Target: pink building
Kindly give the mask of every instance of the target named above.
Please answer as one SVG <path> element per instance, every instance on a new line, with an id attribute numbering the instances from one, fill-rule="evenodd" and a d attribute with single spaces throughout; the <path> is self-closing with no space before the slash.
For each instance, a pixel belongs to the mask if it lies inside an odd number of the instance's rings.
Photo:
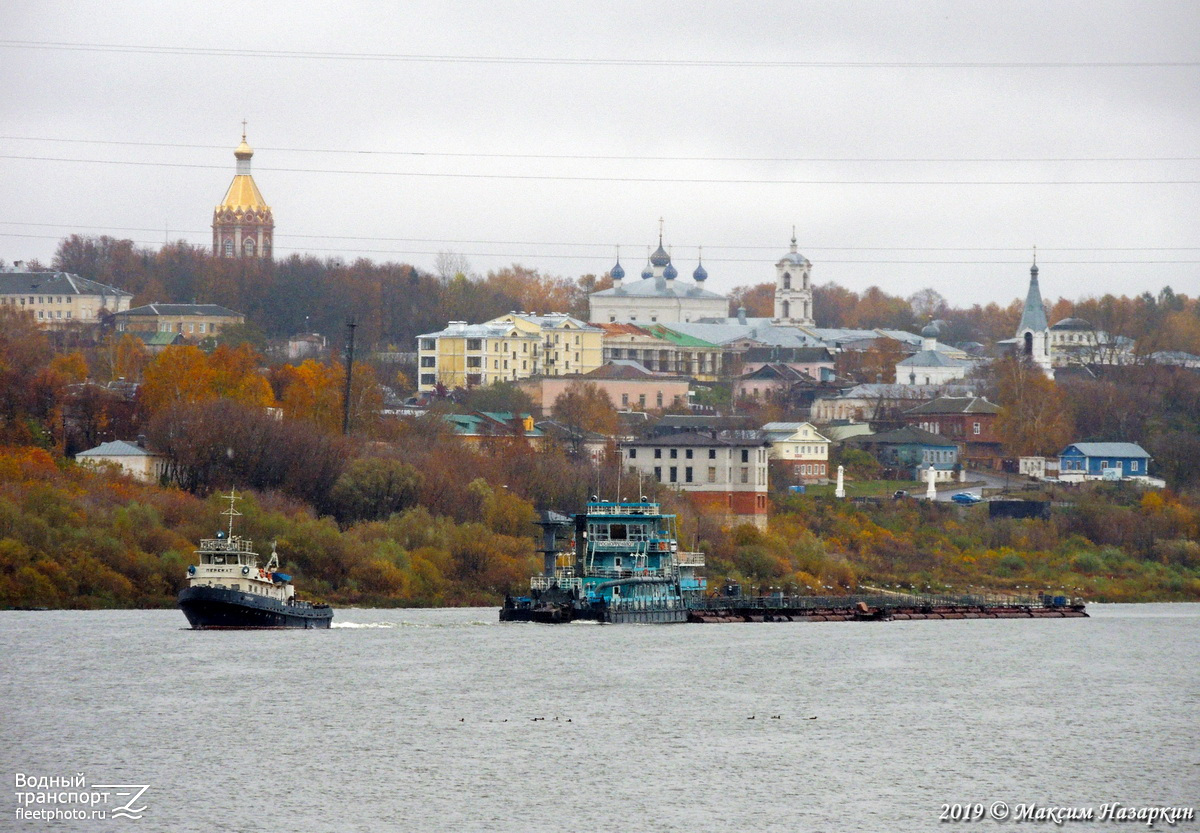
<path id="1" fill-rule="evenodd" d="M 650 371 L 637 362 L 629 360 L 613 360 L 587 374 L 556 377 L 533 378 L 518 382 L 519 387 L 532 397 L 536 406 L 546 413 L 551 410 L 556 399 L 572 385 L 578 383 L 593 383 L 607 393 L 613 405 L 619 410 L 659 410 L 688 402 L 689 380 L 682 377 Z"/>

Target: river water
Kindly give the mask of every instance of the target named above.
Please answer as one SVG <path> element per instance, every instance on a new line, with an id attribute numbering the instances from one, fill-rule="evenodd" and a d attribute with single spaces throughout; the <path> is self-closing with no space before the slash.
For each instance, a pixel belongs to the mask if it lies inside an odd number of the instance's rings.
<path id="1" fill-rule="evenodd" d="M 1099 807 L 1105 803 L 1196 807 L 1200 798 L 1200 605 L 1091 606 L 1089 619 L 633 626 L 497 624 L 495 609 L 339 610 L 329 631 L 188 631 L 179 611 L 0 612 L 0 830 L 304 831 L 922 831 L 965 824 L 938 822 L 947 803 Z M 141 820 L 17 820 L 16 772 L 29 777 L 83 774 L 88 784 L 146 784 Z M 1107 821 L 1065 823 L 1066 829 L 1146 829 L 1145 825 Z M 966 827 L 1053 828 L 1053 823 L 1012 824 L 983 818 Z M 1194 821 L 1155 829 L 1199 829 Z"/>

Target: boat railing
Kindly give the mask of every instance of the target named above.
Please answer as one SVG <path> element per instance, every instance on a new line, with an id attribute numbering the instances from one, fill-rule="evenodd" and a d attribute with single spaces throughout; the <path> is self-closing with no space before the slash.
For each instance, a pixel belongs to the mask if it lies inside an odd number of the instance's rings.
<path id="1" fill-rule="evenodd" d="M 576 591 L 581 595 L 583 591 L 583 586 L 581 578 L 572 578 L 553 576 L 532 576 L 530 582 L 531 590 L 543 591 L 555 586 L 563 590 L 570 591 Z"/>
<path id="2" fill-rule="evenodd" d="M 685 605 L 684 600 L 679 598 L 636 598 L 626 599 L 625 598 L 610 601 L 607 606 L 612 610 L 669 610 L 682 609 Z"/>
<path id="3" fill-rule="evenodd" d="M 705 567 L 705 554 L 701 552 L 684 552 L 682 551 L 675 554 L 675 561 L 679 566 L 696 567 Z"/>
<path id="4" fill-rule="evenodd" d="M 253 544 L 251 540 L 236 537 L 232 538 L 201 539 L 199 548 L 199 552 L 219 552 L 254 553 Z"/>
<path id="5" fill-rule="evenodd" d="M 650 502 L 640 503 L 624 503 L 591 502 L 587 503 L 587 515 L 659 515 L 659 504 Z"/>
<path id="6" fill-rule="evenodd" d="M 591 577 L 613 579 L 645 577 L 654 578 L 667 578 L 673 576 L 674 571 L 670 569 L 657 569 L 643 568 L 623 569 L 601 568 L 590 568 L 585 571 L 585 575 Z"/>

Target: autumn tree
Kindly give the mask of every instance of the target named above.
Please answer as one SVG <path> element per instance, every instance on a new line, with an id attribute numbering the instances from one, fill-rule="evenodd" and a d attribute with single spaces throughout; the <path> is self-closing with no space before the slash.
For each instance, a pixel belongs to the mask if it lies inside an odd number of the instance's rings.
<path id="1" fill-rule="evenodd" d="M 556 399 L 552 407 L 552 414 L 555 420 L 577 431 L 588 431 L 610 436 L 616 433 L 618 425 L 616 411 L 607 392 L 593 382 L 576 381 L 570 384 Z"/>
<path id="2" fill-rule="evenodd" d="M 339 477 L 330 493 L 330 505 L 340 524 L 346 524 L 361 520 L 385 520 L 393 514 L 416 504 L 419 496 L 422 477 L 419 471 L 409 464 L 386 458 L 364 458 L 353 461 Z"/>
<path id="3" fill-rule="evenodd" d="M 736 316 L 740 307 L 745 307 L 747 317 L 758 317 L 771 318 L 774 314 L 774 298 L 776 287 L 775 283 L 762 283 L 751 286 L 740 286 L 733 289 L 729 294 L 730 316 Z"/>
<path id="4" fill-rule="evenodd" d="M 251 406 L 268 407 L 274 404 L 274 396 L 268 382 L 258 371 L 259 356 L 246 346 L 235 349 L 220 347 L 210 356 L 191 344 L 165 348 L 143 371 L 144 382 L 139 392 L 143 406 L 150 415 L 175 405 L 202 402 L 218 398 L 225 398 Z"/>
<path id="5" fill-rule="evenodd" d="M 1072 440 L 1074 426 L 1067 403 L 1057 386 L 1042 370 L 1022 356 L 1008 356 L 994 362 L 992 367 L 1000 410 L 995 425 L 996 431 L 1007 453 L 1012 456 L 1054 456 Z"/>

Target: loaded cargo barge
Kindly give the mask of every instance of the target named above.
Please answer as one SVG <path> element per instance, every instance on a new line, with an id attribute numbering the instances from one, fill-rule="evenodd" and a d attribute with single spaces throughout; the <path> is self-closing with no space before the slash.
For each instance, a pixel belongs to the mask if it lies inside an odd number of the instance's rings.
<path id="1" fill-rule="evenodd" d="M 847 596 L 741 596 L 736 587 L 726 587 L 723 596 L 706 597 L 707 583 L 701 572 L 705 563 L 704 554 L 679 550 L 675 516 L 662 513 L 660 505 L 643 498 L 637 502 L 607 502 L 592 498 L 584 512 L 571 517 L 544 511 L 539 524 L 543 529 L 543 572 L 531 578 L 529 596 L 507 597 L 498 617 L 503 622 L 564 623 L 583 620 L 604 623 L 693 623 L 866 621 L 1088 617 L 1082 600 L 1041 593 L 1034 597 L 999 595 L 925 595 L 894 593 Z M 559 535 L 570 530 L 570 546 L 559 547 Z"/>
<path id="2" fill-rule="evenodd" d="M 706 598 L 689 605 L 688 621 L 694 623 L 863 621 L 1064 618 L 1087 618 L 1084 602 L 1060 596 L 1041 595 L 1033 598 L 1012 597 L 888 595 L 832 597 L 790 597 Z"/>

